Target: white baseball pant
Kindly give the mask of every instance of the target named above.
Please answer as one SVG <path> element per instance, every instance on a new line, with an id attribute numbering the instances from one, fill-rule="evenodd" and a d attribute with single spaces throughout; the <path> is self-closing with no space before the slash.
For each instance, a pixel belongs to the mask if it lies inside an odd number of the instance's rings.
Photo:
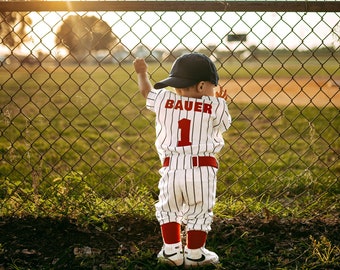
<path id="1" fill-rule="evenodd" d="M 163 223 L 175 222 L 186 225 L 187 231 L 192 230 L 199 230 L 207 232 L 211 231 L 211 225 L 213 217 L 213 209 L 215 202 L 216 194 L 217 168 L 209 166 L 203 166 L 190 169 L 175 170 L 168 167 L 164 167 L 160 169 L 161 178 L 158 186 L 160 191 L 159 200 L 156 204 L 156 216 L 161 226 Z"/>

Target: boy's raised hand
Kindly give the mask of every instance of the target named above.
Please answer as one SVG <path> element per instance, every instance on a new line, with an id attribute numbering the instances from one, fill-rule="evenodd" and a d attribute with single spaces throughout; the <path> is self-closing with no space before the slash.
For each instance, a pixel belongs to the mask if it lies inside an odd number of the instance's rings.
<path id="1" fill-rule="evenodd" d="M 227 90 L 226 89 L 222 89 L 224 88 L 220 85 L 219 84 L 219 89 L 215 91 L 215 97 L 219 97 L 225 99 L 226 101 L 228 97 L 227 93 Z"/>
<path id="2" fill-rule="evenodd" d="M 134 65 L 135 70 L 137 74 L 140 73 L 146 73 L 147 71 L 148 66 L 147 65 L 144 59 L 138 58 L 136 58 L 133 63 Z"/>
<path id="3" fill-rule="evenodd" d="M 138 83 L 139 89 L 142 95 L 146 98 L 148 95 L 152 88 L 152 86 L 149 80 L 147 71 L 148 67 L 144 59 L 138 58 L 136 58 L 133 62 L 135 70 L 137 74 Z"/>

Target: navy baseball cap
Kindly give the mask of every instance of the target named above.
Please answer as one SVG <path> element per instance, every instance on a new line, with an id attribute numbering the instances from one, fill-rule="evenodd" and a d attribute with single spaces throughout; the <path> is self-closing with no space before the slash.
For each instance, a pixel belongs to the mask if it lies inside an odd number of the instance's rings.
<path id="1" fill-rule="evenodd" d="M 175 60 L 172 67 L 170 72 L 169 77 L 155 84 L 154 87 L 156 89 L 160 89 L 169 86 L 176 88 L 184 88 L 192 86 L 201 81 L 208 81 L 217 86 L 219 79 L 216 68 L 214 64 L 206 55 L 199 53 L 189 53 L 181 56 Z"/>

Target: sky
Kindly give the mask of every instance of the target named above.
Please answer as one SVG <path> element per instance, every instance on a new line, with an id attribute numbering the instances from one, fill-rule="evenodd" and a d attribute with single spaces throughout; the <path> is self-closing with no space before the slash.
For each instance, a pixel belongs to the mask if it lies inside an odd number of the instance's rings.
<path id="1" fill-rule="evenodd" d="M 243 45 L 238 42 L 230 42 L 226 40 L 228 34 L 247 34 L 247 41 L 243 44 L 248 47 L 252 45 L 272 49 L 283 48 L 304 50 L 324 45 L 339 48 L 340 44 L 339 38 L 340 32 L 340 13 L 332 13 L 256 12 L 153 12 L 79 12 L 76 14 L 100 17 L 112 27 L 113 32 L 127 49 L 132 50 L 141 44 L 152 50 L 165 49 L 177 49 L 184 46 L 192 50 L 204 44 L 206 46 L 210 45 L 214 46 L 218 45 L 218 49 L 245 49 Z M 30 16 L 33 21 L 29 30 L 30 40 L 23 52 L 31 50 L 35 52 L 40 51 L 58 54 L 54 47 L 55 33 L 60 26 L 64 17 L 75 13 L 61 12 L 32 12 Z"/>

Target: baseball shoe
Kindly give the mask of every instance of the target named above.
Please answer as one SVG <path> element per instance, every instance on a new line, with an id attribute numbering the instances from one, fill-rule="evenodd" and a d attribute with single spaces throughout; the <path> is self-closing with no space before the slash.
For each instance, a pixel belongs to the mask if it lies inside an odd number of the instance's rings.
<path id="1" fill-rule="evenodd" d="M 159 262 L 161 263 L 170 265 L 175 266 L 180 266 L 184 263 L 183 250 L 182 243 L 177 243 L 175 244 L 167 244 L 163 245 L 163 246 L 157 257 Z"/>
<path id="2" fill-rule="evenodd" d="M 185 268 L 213 264 L 218 264 L 219 262 L 219 258 L 217 254 L 213 252 L 208 250 L 204 247 L 198 248 L 200 249 L 188 249 L 186 246 L 185 249 L 184 260 Z"/>

